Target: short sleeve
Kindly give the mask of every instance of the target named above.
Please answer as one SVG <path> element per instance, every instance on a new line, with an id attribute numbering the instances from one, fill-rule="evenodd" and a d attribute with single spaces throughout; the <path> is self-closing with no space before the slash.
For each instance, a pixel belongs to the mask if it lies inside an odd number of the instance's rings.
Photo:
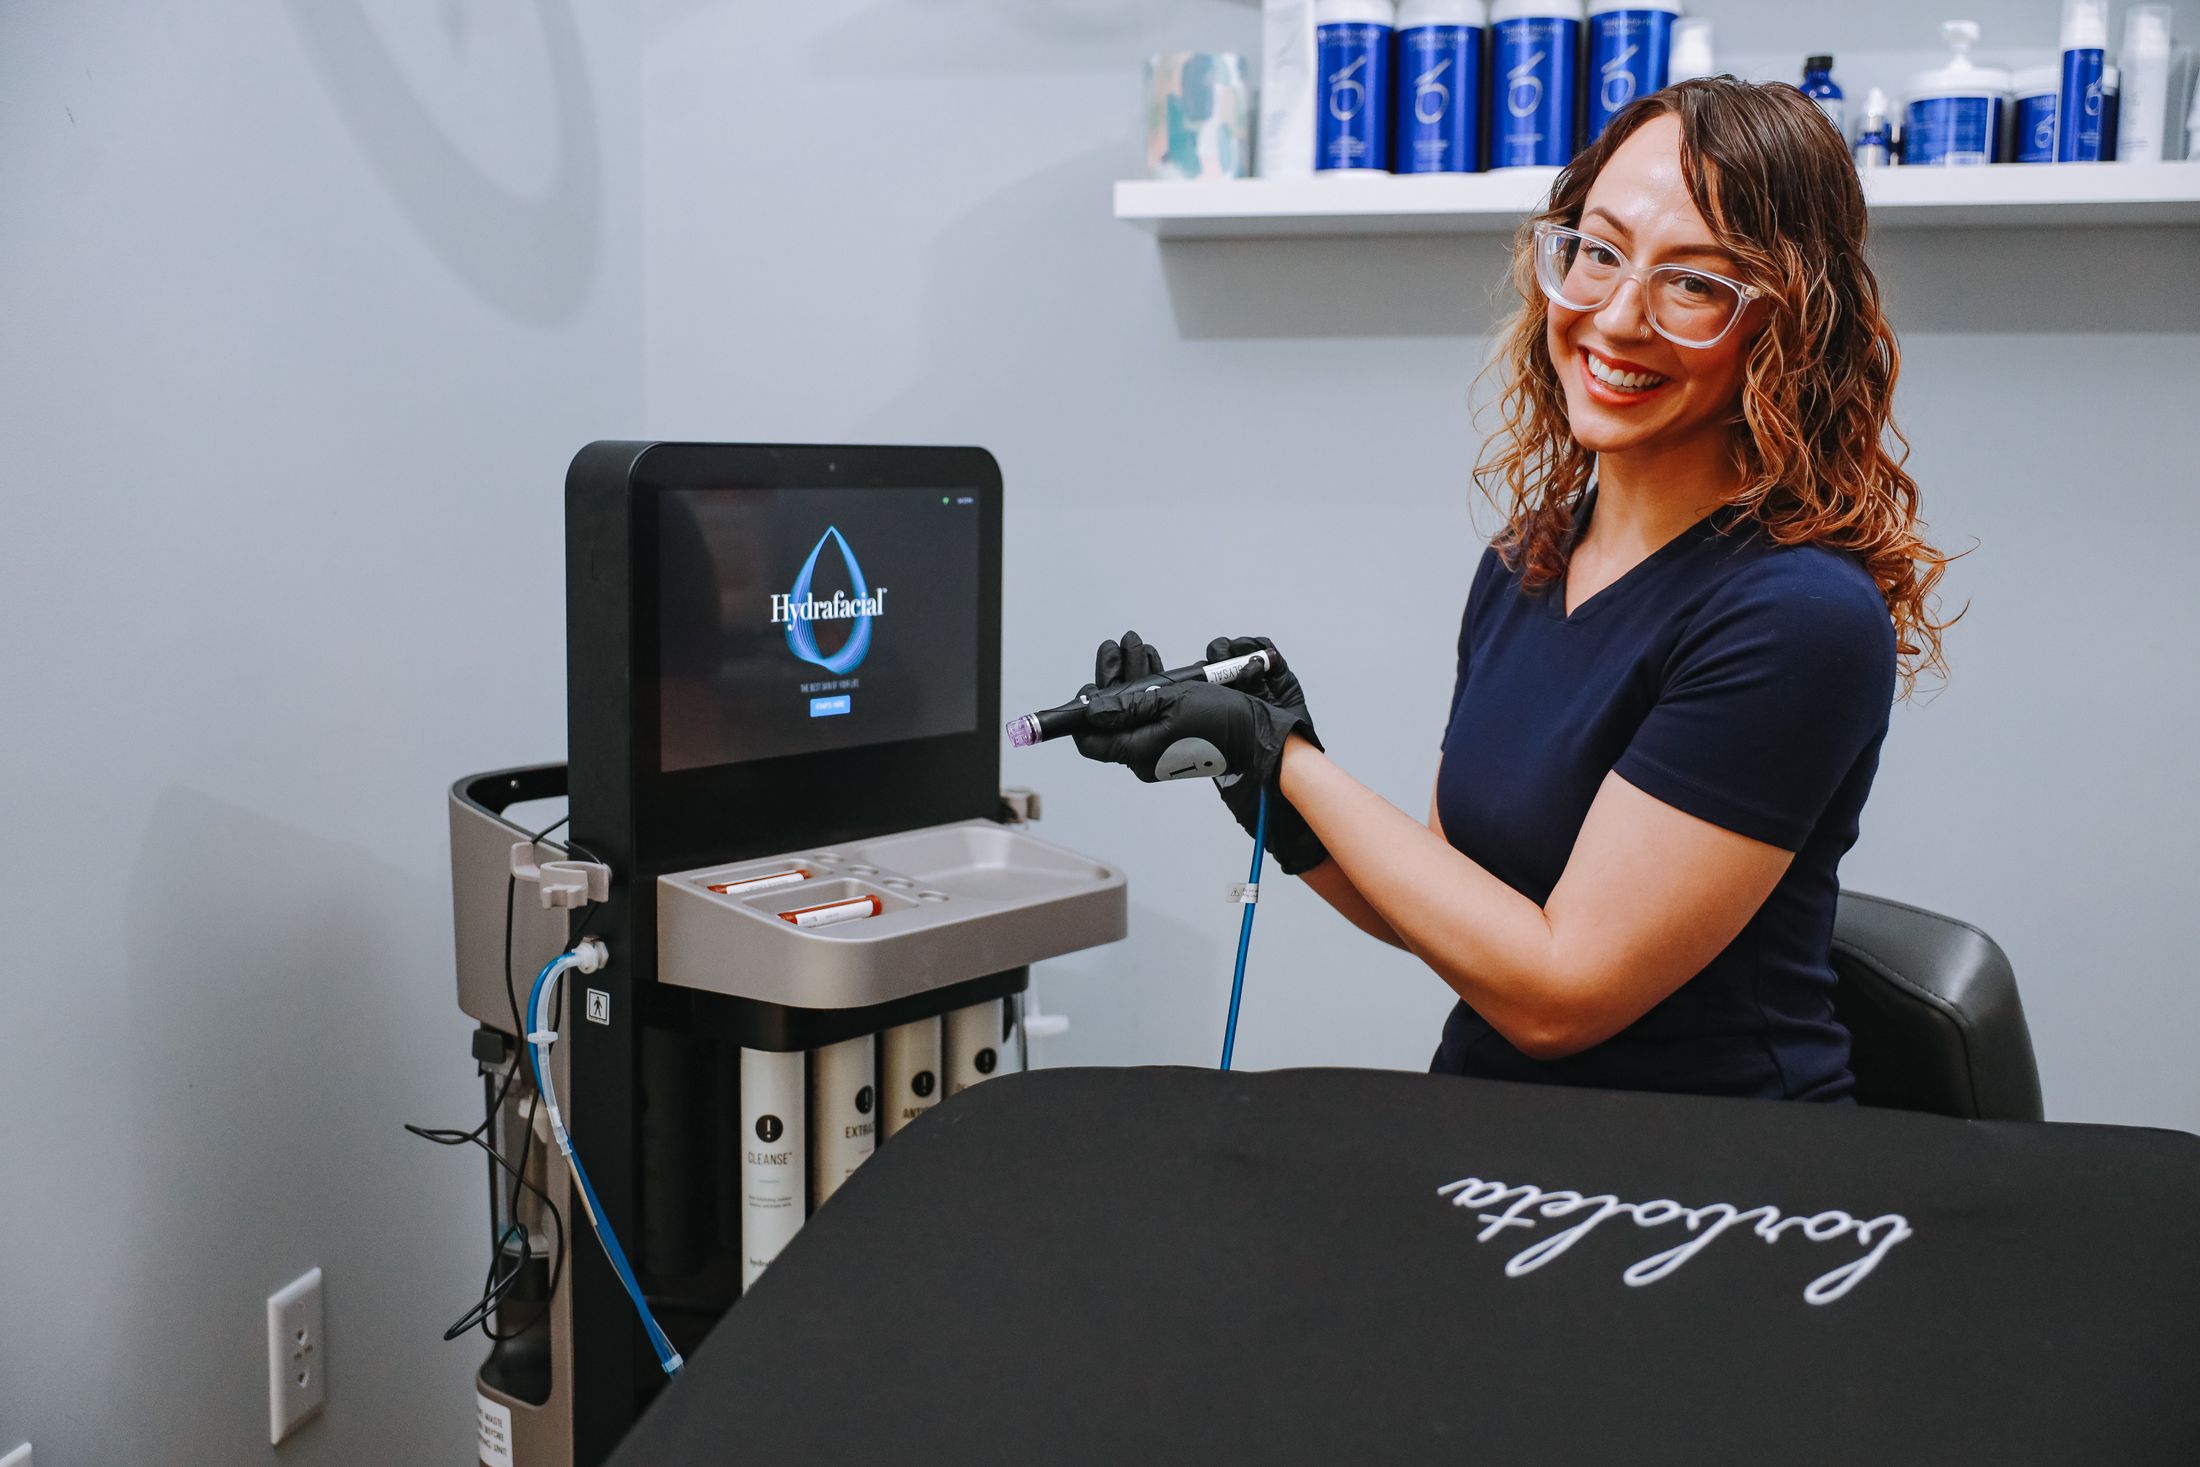
<path id="1" fill-rule="evenodd" d="M 1885 735 L 1893 696 L 1897 656 L 1891 619 L 1879 592 L 1859 565 L 1830 551 L 1805 548 L 1774 553 L 1737 572 L 1711 596 L 1684 628 L 1666 662 L 1658 697 L 1613 771 L 1654 798 L 1723 828 L 1791 851 L 1801 849 L 1859 757 Z"/>
<path id="2" fill-rule="evenodd" d="M 1448 744 L 1451 727 L 1468 683 L 1471 663 L 1471 637 L 1478 605 L 1490 594 L 1501 559 L 1494 545 L 1485 550 L 1470 587 L 1462 617 L 1457 646 L 1454 684 L 1442 741 Z"/>

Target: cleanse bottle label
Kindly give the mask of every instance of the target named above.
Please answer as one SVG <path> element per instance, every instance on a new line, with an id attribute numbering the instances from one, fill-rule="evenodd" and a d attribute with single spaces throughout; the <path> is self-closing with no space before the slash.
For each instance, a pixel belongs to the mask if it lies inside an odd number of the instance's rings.
<path id="1" fill-rule="evenodd" d="M 805 1055 L 801 1052 L 767 1052 L 744 1048 L 740 1054 L 741 1119 L 742 1123 L 741 1184 L 743 1197 L 742 1288 L 746 1292 L 800 1229 L 806 1216 Z"/>

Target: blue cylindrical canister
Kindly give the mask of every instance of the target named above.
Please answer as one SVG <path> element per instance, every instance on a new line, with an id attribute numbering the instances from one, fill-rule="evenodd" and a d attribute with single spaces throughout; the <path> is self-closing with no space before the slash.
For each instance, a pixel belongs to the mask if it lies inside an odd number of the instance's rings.
<path id="1" fill-rule="evenodd" d="M 2045 163 L 2055 161 L 2057 100 L 2060 87 L 2060 68 L 2054 64 L 2017 71 L 2014 80 L 2013 161 L 2020 163 Z"/>
<path id="2" fill-rule="evenodd" d="M 2056 162 L 2094 162 L 2103 160 L 2103 77 L 2109 25 L 2108 0 L 2065 0 L 2062 34 L 2061 85 L 2058 100 Z"/>
<path id="3" fill-rule="evenodd" d="M 1397 96 L 1394 168 L 1399 173 L 1471 172 L 1480 169 L 1484 12 L 1481 0 L 1405 0 L 1398 14 L 1395 87 Z"/>
<path id="4" fill-rule="evenodd" d="M 1969 21 L 1947 21 L 1941 27 L 1954 53 L 1946 66 L 1916 74 L 1909 92 L 1903 148 L 1904 165 L 1951 165 L 1990 164 L 2001 160 L 2002 130 L 2011 89 L 2011 76 L 2006 70 L 1976 66 L 1967 54 L 1980 35 L 1978 25 Z"/>
<path id="5" fill-rule="evenodd" d="M 1903 158 L 1905 165 L 1982 165 L 1997 161 L 1996 147 L 2003 118 L 2003 100 L 1993 95 L 1922 97 L 1908 103 Z"/>
<path id="6" fill-rule="evenodd" d="M 1316 6 L 1316 170 L 1321 171 L 1383 170 L 1389 167 L 1388 141 L 1391 100 L 1391 55 L 1394 9 L 1388 0 L 1323 0 Z"/>
<path id="7" fill-rule="evenodd" d="M 1673 29 L 1681 8 L 1681 0 L 1591 0 L 1588 9 L 1589 54 L 1586 141 L 1594 142 L 1617 112 L 1639 97 L 1665 88 L 1670 67 Z"/>
<path id="8" fill-rule="evenodd" d="M 1579 133 L 1577 82 L 1581 60 L 1583 13 L 1582 0 L 1498 0 L 1492 11 L 1493 50 L 1491 76 L 1491 167 L 1498 168 L 1530 166 L 1557 167 L 1569 163 L 1577 149 Z"/>

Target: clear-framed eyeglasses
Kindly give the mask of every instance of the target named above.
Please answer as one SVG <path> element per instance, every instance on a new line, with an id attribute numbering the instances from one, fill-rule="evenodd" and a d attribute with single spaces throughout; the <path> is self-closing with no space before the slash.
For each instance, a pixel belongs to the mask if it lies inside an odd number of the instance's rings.
<path id="1" fill-rule="evenodd" d="M 1579 313 L 1601 310 L 1629 278 L 1637 281 L 1647 321 L 1661 335 L 1681 346 L 1707 349 L 1728 336 L 1749 303 L 1763 296 L 1762 288 L 1692 266 L 1670 264 L 1645 267 L 1632 264 L 1615 245 L 1580 231 L 1547 222 L 1536 225 L 1533 244 L 1536 281 L 1550 301 Z"/>

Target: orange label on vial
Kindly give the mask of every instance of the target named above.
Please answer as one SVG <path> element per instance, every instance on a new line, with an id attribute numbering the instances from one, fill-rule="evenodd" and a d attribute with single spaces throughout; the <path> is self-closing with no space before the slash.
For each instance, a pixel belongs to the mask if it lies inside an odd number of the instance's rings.
<path id="1" fill-rule="evenodd" d="M 867 895 L 862 897 L 805 908 L 779 912 L 780 918 L 800 927 L 810 928 L 874 916 L 882 909 L 878 897 Z"/>

